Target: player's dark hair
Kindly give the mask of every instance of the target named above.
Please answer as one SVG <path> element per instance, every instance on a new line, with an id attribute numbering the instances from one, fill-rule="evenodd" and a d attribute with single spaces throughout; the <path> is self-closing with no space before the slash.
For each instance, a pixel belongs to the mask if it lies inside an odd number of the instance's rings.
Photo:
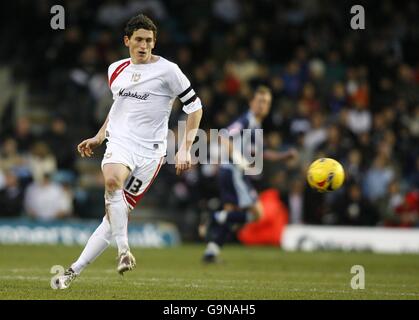
<path id="1" fill-rule="evenodd" d="M 267 86 L 263 85 L 259 85 L 254 92 L 254 93 L 253 97 L 260 93 L 261 94 L 268 94 L 272 95 L 272 93 L 271 89 Z"/>
<path id="2" fill-rule="evenodd" d="M 139 15 L 132 17 L 127 23 L 125 27 L 125 34 L 129 39 L 135 31 L 139 29 L 143 29 L 153 31 L 154 37 L 154 39 L 156 39 L 157 33 L 157 28 L 153 21 L 145 15 L 143 14 L 139 14 Z"/>

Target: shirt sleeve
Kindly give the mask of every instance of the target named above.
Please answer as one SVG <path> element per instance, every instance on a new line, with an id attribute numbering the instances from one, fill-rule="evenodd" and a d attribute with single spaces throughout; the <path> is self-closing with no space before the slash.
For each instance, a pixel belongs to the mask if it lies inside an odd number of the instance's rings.
<path id="1" fill-rule="evenodd" d="M 114 92 L 112 92 L 112 84 L 114 81 L 123 70 L 131 63 L 129 58 L 128 59 L 122 60 L 112 63 L 108 68 L 108 85 L 112 93 L 113 98 L 115 101 L 116 97 L 116 96 Z"/>
<path id="2" fill-rule="evenodd" d="M 233 137 L 238 135 L 240 134 L 244 127 L 242 122 L 240 121 L 236 121 L 234 122 L 226 128 L 229 135 Z"/>
<path id="3" fill-rule="evenodd" d="M 114 72 L 116 68 L 115 63 L 111 64 L 108 68 L 108 76 L 107 78 L 110 91 L 111 91 L 113 100 L 115 100 L 115 97 L 112 91 L 111 86 L 111 77 Z"/>
<path id="4" fill-rule="evenodd" d="M 115 69 L 114 64 L 110 64 L 112 65 L 109 65 L 107 74 L 108 76 L 108 84 L 110 81 L 112 73 L 116 70 Z"/>
<path id="5" fill-rule="evenodd" d="M 202 108 L 201 101 L 193 89 L 188 79 L 176 64 L 171 73 L 169 81 L 169 87 L 172 92 L 173 96 L 177 96 L 183 104 L 183 111 L 188 114 L 196 111 Z"/>
<path id="6" fill-rule="evenodd" d="M 248 122 L 246 118 L 242 117 L 239 118 L 223 130 L 226 135 L 231 138 L 242 134 L 243 129 L 249 128 L 248 127 Z"/>

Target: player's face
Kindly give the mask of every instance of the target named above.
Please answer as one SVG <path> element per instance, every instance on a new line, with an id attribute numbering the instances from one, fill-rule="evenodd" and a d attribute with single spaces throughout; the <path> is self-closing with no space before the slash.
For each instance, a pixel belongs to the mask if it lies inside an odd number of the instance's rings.
<path id="1" fill-rule="evenodd" d="M 124 36 L 124 43 L 129 49 L 130 56 L 134 64 L 146 63 L 150 62 L 152 54 L 152 50 L 155 45 L 155 40 L 153 31 L 144 29 L 138 29 L 132 34 L 129 39 L 128 36 Z"/>
<path id="2" fill-rule="evenodd" d="M 250 102 L 250 107 L 255 116 L 263 119 L 267 116 L 270 110 L 272 99 L 272 98 L 271 94 L 267 93 L 257 93 L 254 97 Z"/>

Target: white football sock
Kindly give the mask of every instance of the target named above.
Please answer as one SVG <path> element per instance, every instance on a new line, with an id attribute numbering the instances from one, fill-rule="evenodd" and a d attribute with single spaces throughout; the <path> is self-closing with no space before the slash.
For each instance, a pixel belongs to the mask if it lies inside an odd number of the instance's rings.
<path id="1" fill-rule="evenodd" d="M 101 224 L 97 228 L 91 236 L 88 241 L 83 251 L 77 261 L 70 266 L 76 274 L 80 274 L 86 266 L 92 262 L 109 246 L 111 239 L 112 235 L 110 225 L 108 220 L 105 215 Z"/>
<path id="2" fill-rule="evenodd" d="M 219 245 L 214 242 L 209 242 L 207 245 L 207 247 L 204 254 L 209 255 L 213 255 L 217 256 L 220 252 L 220 248 Z"/>
<path id="3" fill-rule="evenodd" d="M 105 204 L 110 221 L 110 225 L 112 233 L 112 235 L 115 239 L 118 249 L 118 254 L 120 254 L 129 251 L 128 238 L 128 217 L 129 209 L 123 198 L 123 190 L 117 190 L 113 192 L 106 192 L 105 197 Z"/>

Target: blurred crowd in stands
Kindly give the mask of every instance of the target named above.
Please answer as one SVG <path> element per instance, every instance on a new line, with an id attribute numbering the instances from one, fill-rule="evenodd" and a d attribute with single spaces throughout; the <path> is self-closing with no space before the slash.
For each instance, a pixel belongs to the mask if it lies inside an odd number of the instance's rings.
<path id="1" fill-rule="evenodd" d="M 282 151 L 292 146 L 299 150 L 299 159 L 285 163 L 265 162 L 263 175 L 253 178 L 258 189 L 277 188 L 289 210 L 289 223 L 419 227 L 419 3 L 415 1 L 334 1 L 330 0 L 294 1 L 260 0 L 256 1 L 218 0 L 209 1 L 165 0 L 80 0 L 62 1 L 65 11 L 65 30 L 51 30 L 50 25 L 50 8 L 56 1 L 16 1 L 3 3 L 0 52 L 0 81 L 2 92 L 0 103 L 0 216 L 26 215 L 46 220 L 71 216 L 100 218 L 103 214 L 103 183 L 99 165 L 104 148 L 97 151 L 94 160 L 77 158 L 75 146 L 84 138 L 94 135 L 102 124 L 113 101 L 108 87 L 107 68 L 110 63 L 129 56 L 122 42 L 124 23 L 133 15 L 142 12 L 153 18 L 158 26 L 156 53 L 176 62 L 189 78 L 202 101 L 205 109 L 202 126 L 205 130 L 225 127 L 245 110 L 253 88 L 259 84 L 267 84 L 273 90 L 273 103 L 270 115 L 264 124 L 266 146 Z M 198 165 L 182 177 L 176 177 L 173 166 L 165 165 L 144 200 L 145 205 L 159 207 L 164 211 L 192 212 L 196 215 L 219 207 L 215 165 Z M 308 164 L 317 157 L 330 157 L 342 162 L 348 176 L 343 188 L 331 194 L 318 194 L 307 187 L 304 174 Z M 363 4 L 366 14 L 366 30 L 350 29 L 350 7 L 355 4 Z M 180 104 L 175 103 L 169 126 L 175 130 L 178 120 L 184 119 Z"/>

